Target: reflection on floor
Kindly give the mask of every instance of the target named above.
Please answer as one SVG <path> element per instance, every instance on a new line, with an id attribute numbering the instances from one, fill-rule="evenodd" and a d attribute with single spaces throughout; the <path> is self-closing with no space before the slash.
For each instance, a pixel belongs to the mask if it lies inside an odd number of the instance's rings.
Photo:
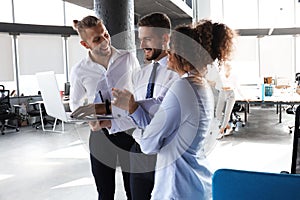
<path id="1" fill-rule="evenodd" d="M 22 127 L 20 132 L 17 133 L 8 131 L 5 135 L 0 136 L 0 199 L 3 200 L 72 200 L 88 200 L 97 199 L 97 193 L 90 170 L 88 146 L 89 129 L 86 124 L 66 124 L 64 133 L 45 132 L 28 127 Z M 229 168 L 250 170 L 271 172 L 290 171 L 291 160 L 292 156 L 292 145 L 293 135 L 289 133 L 288 125 L 294 125 L 294 116 L 283 113 L 282 123 L 278 123 L 278 116 L 274 107 L 265 108 L 257 107 L 253 107 L 249 115 L 248 122 L 245 127 L 238 127 L 233 135 L 226 137 L 219 141 L 214 140 L 218 131 L 216 127 L 209 136 L 207 146 L 208 158 L 213 169 L 224 168 Z M 124 190 L 122 185 L 120 169 L 117 169 L 117 183 L 115 199 L 120 200 L 126 199 Z"/>

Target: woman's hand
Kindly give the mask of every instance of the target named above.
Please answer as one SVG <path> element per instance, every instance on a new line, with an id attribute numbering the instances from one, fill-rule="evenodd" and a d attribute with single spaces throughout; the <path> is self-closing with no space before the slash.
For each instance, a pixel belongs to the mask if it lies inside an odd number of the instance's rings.
<path id="1" fill-rule="evenodd" d="M 115 88 L 113 88 L 112 91 L 112 95 L 114 96 L 114 100 L 112 102 L 113 105 L 127 111 L 131 114 L 138 108 L 138 104 L 136 103 L 133 95 L 130 91 L 126 90 L 127 89 L 122 90 Z"/>

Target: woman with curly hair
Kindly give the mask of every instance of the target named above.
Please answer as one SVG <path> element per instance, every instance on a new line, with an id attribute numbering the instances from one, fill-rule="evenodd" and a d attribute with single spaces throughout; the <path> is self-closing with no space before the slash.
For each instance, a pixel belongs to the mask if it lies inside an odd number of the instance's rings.
<path id="1" fill-rule="evenodd" d="M 178 27 L 172 32 L 171 39 L 171 46 L 168 57 L 168 68 L 178 73 L 181 77 L 179 80 L 175 81 L 168 91 L 159 108 L 149 124 L 144 130 L 141 136 L 140 146 L 143 152 L 147 154 L 157 154 L 157 159 L 154 188 L 152 192 L 152 200 L 168 200 L 175 199 L 186 200 L 203 199 L 201 200 L 211 199 L 211 184 L 212 172 L 203 151 L 204 141 L 209 129 L 209 126 L 213 116 L 213 97 L 210 87 L 205 79 L 208 64 L 210 64 L 217 59 L 220 64 L 228 59 L 232 50 L 235 33 L 224 24 L 218 23 L 213 23 L 209 20 L 202 20 L 194 25 L 183 25 Z M 115 104 L 116 106 L 125 95 L 128 99 L 128 92 L 123 90 L 114 89 Z"/>

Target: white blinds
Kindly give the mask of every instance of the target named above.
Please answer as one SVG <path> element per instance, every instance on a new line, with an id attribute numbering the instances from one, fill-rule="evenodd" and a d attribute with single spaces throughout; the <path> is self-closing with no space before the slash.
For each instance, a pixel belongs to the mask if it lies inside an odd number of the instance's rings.
<path id="1" fill-rule="evenodd" d="M 83 58 L 87 56 L 87 54 L 88 50 L 80 44 L 80 37 L 78 36 L 72 36 L 68 38 L 68 49 L 69 61 L 69 65 L 70 69 Z"/>
<path id="2" fill-rule="evenodd" d="M 13 81 L 14 79 L 14 72 L 13 61 L 13 57 L 12 50 L 13 52 L 12 45 L 12 37 L 7 34 L 0 34 L 0 81 Z"/>
<path id="3" fill-rule="evenodd" d="M 63 44 L 63 40 L 61 36 L 41 35 L 19 35 L 18 38 L 19 65 L 20 69 L 20 75 L 33 75 L 38 72 L 47 71 L 53 71 L 57 74 L 63 74 L 64 72 Z"/>

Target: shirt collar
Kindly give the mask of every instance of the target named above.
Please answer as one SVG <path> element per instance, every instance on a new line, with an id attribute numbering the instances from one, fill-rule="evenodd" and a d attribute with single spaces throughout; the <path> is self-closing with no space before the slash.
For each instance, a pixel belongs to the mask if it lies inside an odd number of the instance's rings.
<path id="1" fill-rule="evenodd" d="M 158 62 L 160 66 L 167 66 L 167 56 L 164 57 L 157 61 L 152 61 L 152 65 L 154 62 Z"/>
<path id="2" fill-rule="evenodd" d="M 119 50 L 112 46 L 111 47 L 111 52 L 112 50 L 111 54 L 112 53 L 111 57 L 109 61 L 109 64 L 107 65 L 110 65 L 119 57 L 127 53 L 127 51 L 123 50 Z M 87 58 L 92 62 L 93 62 L 90 56 L 90 52 L 88 52 Z"/>
<path id="3" fill-rule="evenodd" d="M 189 77 L 189 74 L 188 73 L 185 73 L 180 77 L 183 78 Z"/>

